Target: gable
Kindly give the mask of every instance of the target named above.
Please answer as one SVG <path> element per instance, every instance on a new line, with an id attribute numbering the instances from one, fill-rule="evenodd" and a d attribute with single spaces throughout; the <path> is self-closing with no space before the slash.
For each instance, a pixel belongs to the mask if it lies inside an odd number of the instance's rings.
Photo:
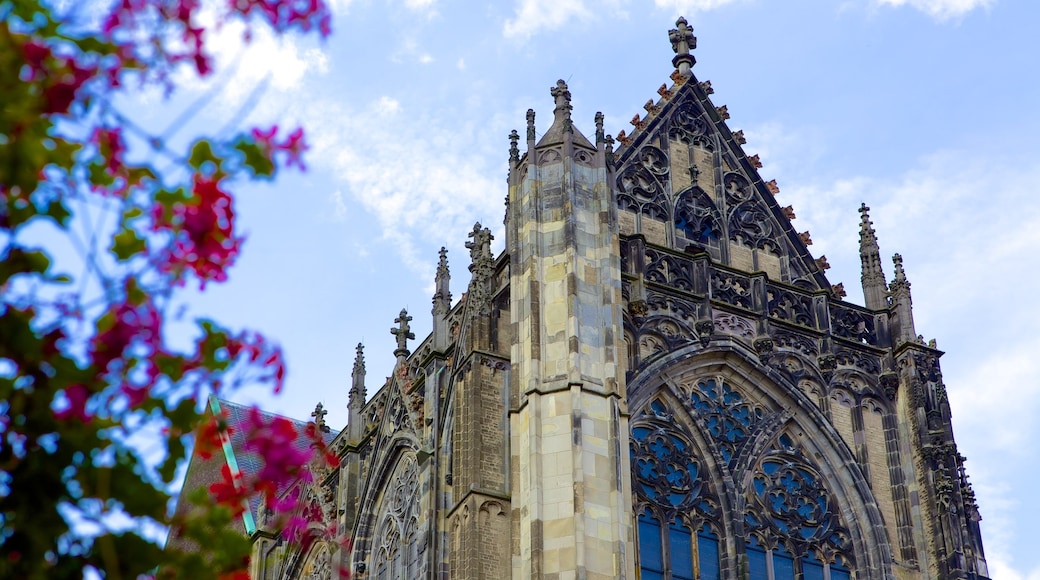
<path id="1" fill-rule="evenodd" d="M 716 108 L 709 99 L 710 83 L 698 83 L 692 73 L 688 79 L 673 73 L 676 84 L 669 89 L 662 85 L 658 103 L 646 103 L 647 116 L 633 118 L 634 134 L 620 133 L 615 176 L 621 234 L 642 234 L 649 243 L 684 250 L 691 247 L 708 251 L 715 261 L 747 272 L 764 271 L 773 279 L 813 290 L 832 288 L 820 268 L 826 264 L 813 258 L 807 249 L 808 233 L 799 235 L 792 225 L 793 209 L 777 204 L 775 181 L 765 182 L 757 171 L 761 165 L 757 156 L 747 157 L 742 149 L 743 134 L 731 132 L 724 120 L 729 117 L 724 107 Z"/>

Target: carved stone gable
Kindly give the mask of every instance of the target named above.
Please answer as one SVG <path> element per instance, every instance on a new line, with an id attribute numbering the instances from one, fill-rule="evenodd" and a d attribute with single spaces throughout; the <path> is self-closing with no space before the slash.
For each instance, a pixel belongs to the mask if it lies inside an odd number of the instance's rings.
<path id="1" fill-rule="evenodd" d="M 645 235 L 648 242 L 684 250 L 690 243 L 707 248 L 715 260 L 745 271 L 764 271 L 774 280 L 793 283 L 810 290 L 831 288 L 820 267 L 807 250 L 808 235 L 800 237 L 792 225 L 793 211 L 781 207 L 773 197 L 778 191 L 773 181 L 763 180 L 758 171 L 761 166 L 757 156 L 747 156 L 741 147 L 743 136 L 730 131 L 700 82 L 684 82 L 661 92 L 662 99 L 648 110 L 657 111 L 639 122 L 633 135 L 622 139 L 623 146 L 617 153 L 616 189 L 619 209 L 630 214 L 622 217 L 622 223 L 632 223 L 631 232 Z"/>

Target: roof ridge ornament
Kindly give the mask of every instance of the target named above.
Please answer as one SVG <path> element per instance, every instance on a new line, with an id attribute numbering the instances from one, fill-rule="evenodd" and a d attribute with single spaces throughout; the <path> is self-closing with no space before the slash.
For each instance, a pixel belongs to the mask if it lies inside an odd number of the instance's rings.
<path id="1" fill-rule="evenodd" d="M 571 94 L 566 83 L 563 79 L 559 79 L 554 87 L 550 88 L 550 93 L 555 101 L 554 113 L 555 117 L 554 124 L 562 119 L 564 131 L 568 133 L 572 131 L 571 111 L 573 108 L 571 104 Z"/>
<path id="2" fill-rule="evenodd" d="M 696 49 L 697 41 L 693 33 L 693 28 L 689 26 L 687 21 L 684 17 L 680 16 L 676 22 L 676 28 L 669 30 L 669 40 L 676 55 L 671 62 L 682 76 L 687 77 L 691 74 L 691 68 L 697 61 L 690 51 Z"/>

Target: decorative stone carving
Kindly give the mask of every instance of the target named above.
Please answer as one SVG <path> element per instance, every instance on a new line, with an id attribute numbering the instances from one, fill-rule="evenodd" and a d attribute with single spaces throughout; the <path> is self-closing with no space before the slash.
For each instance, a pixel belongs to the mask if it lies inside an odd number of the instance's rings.
<path id="1" fill-rule="evenodd" d="M 884 372 L 879 377 L 879 384 L 886 397 L 890 400 L 895 400 L 898 388 L 898 375 L 893 372 Z"/>
<path id="2" fill-rule="evenodd" d="M 758 355 L 761 356 L 769 354 L 774 350 L 774 344 L 771 338 L 767 337 L 761 337 L 754 340 L 753 347 Z"/>
<path id="3" fill-rule="evenodd" d="M 711 284 L 712 298 L 716 299 L 729 304 L 747 309 L 751 309 L 750 279 L 744 276 L 712 269 L 711 276 Z"/>
<path id="4" fill-rule="evenodd" d="M 714 322 L 709 320 L 700 320 L 695 325 L 695 330 L 701 343 L 706 346 L 710 340 L 714 329 Z"/>
<path id="5" fill-rule="evenodd" d="M 472 275 L 468 293 L 469 309 L 475 316 L 490 316 L 492 308 L 491 301 L 492 295 L 491 280 L 494 273 L 494 260 L 490 247 L 493 237 L 489 228 L 482 228 L 478 221 L 468 235 L 471 240 L 465 243 L 465 247 L 470 250 L 471 262 L 469 269 Z"/>
<path id="6" fill-rule="evenodd" d="M 781 287 L 770 284 L 767 288 L 767 313 L 772 317 L 810 327 L 813 327 L 812 301 L 811 297 L 787 290 Z"/>
<path id="7" fill-rule="evenodd" d="M 677 200 L 674 213 L 676 231 L 682 234 L 686 239 L 704 244 L 713 244 L 721 235 L 720 215 L 714 204 L 706 193 L 697 186 L 680 194 Z M 693 165 L 690 169 L 696 169 Z"/>
<path id="8" fill-rule="evenodd" d="M 701 108 L 694 102 L 689 100 L 677 106 L 671 116 L 671 127 L 669 131 L 669 137 L 676 138 L 688 144 L 707 144 L 706 137 L 708 129 L 708 124 L 703 118 Z"/>
<path id="9" fill-rule="evenodd" d="M 832 335 L 867 344 L 876 345 L 877 339 L 874 329 L 874 322 L 873 315 L 851 308 L 831 303 L 830 314 Z"/>
<path id="10" fill-rule="evenodd" d="M 715 329 L 721 333 L 733 335 L 750 341 L 755 335 L 753 323 L 746 319 L 738 316 L 718 312 L 714 312 L 713 318 Z"/>

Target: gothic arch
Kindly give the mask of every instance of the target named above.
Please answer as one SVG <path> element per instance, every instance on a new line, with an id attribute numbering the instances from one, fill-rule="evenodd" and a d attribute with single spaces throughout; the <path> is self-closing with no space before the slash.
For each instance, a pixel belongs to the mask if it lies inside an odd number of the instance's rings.
<path id="1" fill-rule="evenodd" d="M 386 442 L 387 450 L 372 458 L 372 466 L 363 487 L 361 495 L 363 499 L 358 511 L 360 515 L 355 526 L 353 537 L 355 541 L 352 556 L 354 567 L 359 563 L 367 563 L 367 567 L 374 570 L 370 565 L 375 563 L 374 557 L 381 546 L 380 541 L 387 539 L 380 535 L 387 530 L 383 525 L 388 512 L 391 500 L 395 499 L 392 494 L 403 475 L 410 471 L 415 477 L 414 491 L 410 500 L 414 505 L 409 513 L 413 513 L 418 517 L 419 479 L 420 472 L 415 453 L 418 446 L 414 436 L 408 433 L 400 433 Z M 405 518 L 399 515 L 399 520 Z M 399 526 L 402 531 L 405 526 Z"/>
<path id="2" fill-rule="evenodd" d="M 756 355 L 736 341 L 721 339 L 704 348 L 695 345 L 675 350 L 649 363 L 630 379 L 628 389 L 629 402 L 634 418 L 664 390 L 676 395 L 693 393 L 693 384 L 704 390 L 719 389 L 724 384 L 739 392 L 745 401 L 766 410 L 744 444 L 723 459 L 734 478 L 718 486 L 727 489 L 727 497 L 721 503 L 734 513 L 741 512 L 754 497 L 748 494 L 765 481 L 760 476 L 766 458 L 771 454 L 793 460 L 796 454 L 805 459 L 801 474 L 806 481 L 817 480 L 833 498 L 835 514 L 848 536 L 848 548 L 855 565 L 857 579 L 891 579 L 891 550 L 878 506 L 863 471 L 856 462 L 854 455 L 825 415 L 787 375 L 761 363 Z M 710 404 L 702 405 L 695 400 L 683 400 L 682 407 L 702 433 L 713 428 L 706 423 L 713 413 Z M 730 515 L 726 517 L 736 531 L 753 524 Z M 727 552 L 736 557 L 734 545 L 727 545 Z"/>

